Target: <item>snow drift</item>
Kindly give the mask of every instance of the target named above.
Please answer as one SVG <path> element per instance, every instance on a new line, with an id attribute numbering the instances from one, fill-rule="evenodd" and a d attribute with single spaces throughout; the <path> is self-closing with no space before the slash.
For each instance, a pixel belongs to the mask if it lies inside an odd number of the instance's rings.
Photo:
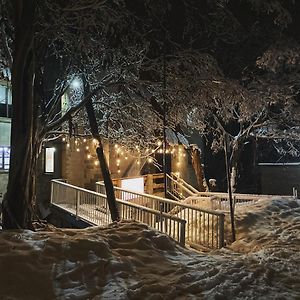
<path id="1" fill-rule="evenodd" d="M 300 209 L 298 201 L 275 199 L 259 201 L 238 214 L 236 222 L 239 239 L 228 248 L 208 253 L 198 253 L 180 247 L 168 237 L 150 229 L 146 225 L 127 222 L 111 225 L 106 228 L 95 227 L 83 230 L 74 230 L 70 229 L 34 232 L 26 231 L 0 231 L 0 299 L 179 299 L 300 299 L 299 259 L 300 238 L 299 234 L 300 224 Z"/>

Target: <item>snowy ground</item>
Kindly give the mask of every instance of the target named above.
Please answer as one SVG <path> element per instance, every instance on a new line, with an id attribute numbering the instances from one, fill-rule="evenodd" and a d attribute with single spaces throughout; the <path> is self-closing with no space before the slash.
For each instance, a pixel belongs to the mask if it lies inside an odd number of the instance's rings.
<path id="1" fill-rule="evenodd" d="M 50 232 L 43 231 L 34 233 L 29 231 L 0 232 L 0 299 L 137 299 L 295 299 L 300 299 L 300 205 L 295 201 L 274 199 L 259 202 L 241 212 L 237 217 L 238 240 L 228 248 L 208 253 L 199 253 L 181 248 L 166 236 L 151 230 L 147 226 L 134 223 L 122 223 L 105 228 L 98 227 L 82 230 L 64 230 L 54 229 Z"/>

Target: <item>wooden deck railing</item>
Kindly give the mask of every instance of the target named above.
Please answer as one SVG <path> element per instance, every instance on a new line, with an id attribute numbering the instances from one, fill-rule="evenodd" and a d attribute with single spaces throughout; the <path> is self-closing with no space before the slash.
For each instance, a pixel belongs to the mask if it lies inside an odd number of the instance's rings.
<path id="1" fill-rule="evenodd" d="M 182 219 L 186 220 L 186 242 L 195 245 L 201 245 L 212 248 L 220 248 L 224 246 L 224 219 L 225 215 L 221 212 L 214 211 L 202 208 L 176 201 L 156 196 L 131 191 L 115 187 L 115 193 L 117 198 L 147 208 L 162 212 L 172 216 L 176 216 Z M 105 193 L 105 187 L 103 182 L 96 182 L 96 192 Z"/>
<path id="2" fill-rule="evenodd" d="M 154 194 L 163 194 L 164 190 L 163 173 L 157 173 L 155 174 L 148 174 L 140 176 L 138 177 L 143 177 L 144 179 L 144 189 L 145 193 L 153 195 Z M 121 183 L 123 179 L 137 178 L 135 177 L 127 177 L 125 178 L 116 178 L 112 179 L 113 185 L 117 187 L 121 188 Z"/>
<path id="3" fill-rule="evenodd" d="M 78 187 L 59 180 L 52 180 L 51 193 L 51 203 L 72 214 L 79 218 L 83 219 L 94 225 L 100 225 L 102 226 L 111 223 L 111 218 L 109 208 L 108 208 L 106 195 Z M 156 210 L 133 203 L 119 199 L 117 199 L 117 202 L 120 213 L 121 219 L 128 220 L 133 220 L 147 224 L 151 227 L 167 234 L 183 246 L 185 245 L 186 220 L 166 213 L 161 210 Z"/>

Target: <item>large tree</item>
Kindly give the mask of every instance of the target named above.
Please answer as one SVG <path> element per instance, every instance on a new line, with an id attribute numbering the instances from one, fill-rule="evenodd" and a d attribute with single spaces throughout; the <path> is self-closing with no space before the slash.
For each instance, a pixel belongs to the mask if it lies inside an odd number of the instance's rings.
<path id="1" fill-rule="evenodd" d="M 122 0 L 108 3 L 103 1 L 43 1 L 32 0 L 28 1 L 2 1 L 1 11 L 2 23 L 2 39 L 5 43 L 1 55 L 1 66 L 11 68 L 13 104 L 13 109 L 11 143 L 11 161 L 7 193 L 3 202 L 3 228 L 27 228 L 31 226 L 31 222 L 34 211 L 35 193 L 35 180 L 36 164 L 42 142 L 50 134 L 59 129 L 62 124 L 74 116 L 80 109 L 93 100 L 104 87 L 118 84 L 122 81 L 125 68 L 120 66 L 122 54 L 116 50 L 122 45 L 129 46 L 130 41 L 125 38 L 120 40 L 118 36 L 127 25 L 127 15 L 122 5 Z M 73 78 L 81 72 L 82 65 L 93 66 L 94 70 L 102 70 L 101 76 L 97 78 L 89 92 L 71 106 L 63 115 L 60 111 L 60 100 Z M 100 142 L 99 156 L 103 173 L 107 176 L 106 187 L 110 190 L 107 194 L 111 196 L 109 200 L 110 208 L 115 208 L 113 188 L 103 153 Z M 113 221 L 119 218 L 116 210 L 112 212 Z M 133 67 L 128 63 L 128 68 Z"/>

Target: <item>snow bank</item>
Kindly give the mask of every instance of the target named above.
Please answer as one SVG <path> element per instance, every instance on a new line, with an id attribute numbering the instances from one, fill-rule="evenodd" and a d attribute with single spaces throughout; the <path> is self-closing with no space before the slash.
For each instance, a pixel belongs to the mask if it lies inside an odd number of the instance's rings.
<path id="1" fill-rule="evenodd" d="M 168 237 L 149 229 L 146 225 L 124 222 L 104 228 L 95 227 L 83 230 L 55 230 L 51 232 L 39 232 L 33 233 L 29 231 L 0 232 L 0 299 L 157 299 L 300 299 L 299 263 L 300 259 L 299 252 L 299 204 L 294 201 L 275 199 L 271 201 L 255 204 L 251 212 L 245 210 L 237 218 L 238 240 L 229 248 L 204 254 L 194 252 L 180 247 Z"/>

